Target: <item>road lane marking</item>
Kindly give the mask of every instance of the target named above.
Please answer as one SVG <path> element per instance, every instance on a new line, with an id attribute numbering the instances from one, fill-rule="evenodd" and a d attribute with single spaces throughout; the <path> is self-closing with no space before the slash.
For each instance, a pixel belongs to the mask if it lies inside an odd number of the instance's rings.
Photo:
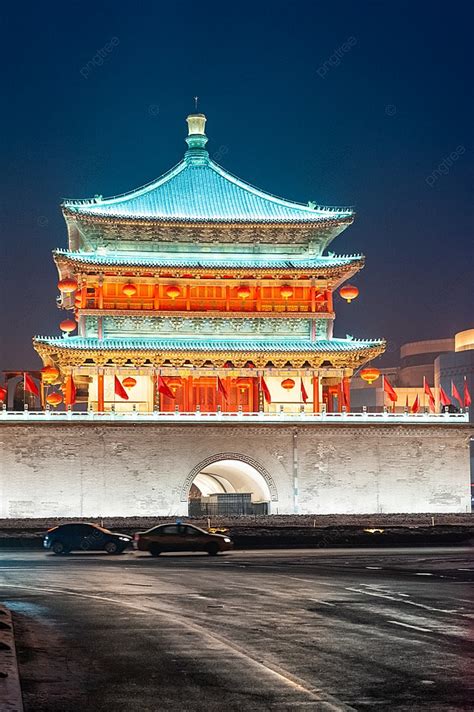
<path id="1" fill-rule="evenodd" d="M 388 620 L 387 622 L 395 625 L 404 627 L 412 629 L 423 632 L 428 632 L 433 633 L 434 631 L 430 629 L 420 627 L 401 622 L 400 621 Z"/>
<path id="2" fill-rule="evenodd" d="M 73 591 L 46 587 L 29 586 L 18 584 L 0 583 L 0 587 L 11 589 L 21 589 L 56 595 L 66 595 L 114 604 L 118 606 L 130 608 L 137 612 L 144 610 L 169 619 L 174 623 L 187 628 L 195 633 L 218 643 L 232 651 L 236 656 L 240 657 L 274 677 L 290 687 L 309 696 L 314 700 L 319 702 L 329 712 L 358 712 L 354 708 L 331 695 L 326 693 L 273 663 L 250 655 L 248 650 L 218 634 L 210 632 L 208 628 L 189 620 L 185 620 L 182 615 L 152 606 L 138 605 L 101 595 L 81 593 Z"/>
<path id="3" fill-rule="evenodd" d="M 311 598 L 310 601 L 318 603 L 324 605 L 334 607 L 336 606 L 336 604 L 325 601 L 322 601 L 318 599 Z"/>
<path id="4" fill-rule="evenodd" d="M 460 613 L 457 609 L 441 609 L 429 606 L 425 604 L 418 603 L 413 601 L 400 598 L 381 593 L 348 587 L 344 590 L 360 593 L 371 596 L 388 599 L 393 601 L 410 605 L 434 612 L 439 612 L 449 614 L 457 614 L 463 616 L 467 616 L 467 614 Z"/>

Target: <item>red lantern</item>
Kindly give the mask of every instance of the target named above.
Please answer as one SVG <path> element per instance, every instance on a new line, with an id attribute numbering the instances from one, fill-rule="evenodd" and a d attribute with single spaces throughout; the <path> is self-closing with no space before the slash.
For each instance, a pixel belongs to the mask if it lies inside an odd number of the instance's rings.
<path id="1" fill-rule="evenodd" d="M 286 390 L 290 390 L 294 388 L 295 384 L 295 382 L 293 379 L 289 378 L 286 378 L 288 379 L 284 379 L 281 383 L 281 386 Z"/>
<path id="2" fill-rule="evenodd" d="M 42 379 L 44 383 L 51 383 L 57 379 L 60 373 L 58 369 L 52 366 L 47 366 L 41 369 Z"/>
<path id="3" fill-rule="evenodd" d="M 293 289 L 291 286 L 287 285 L 283 285 L 280 289 L 280 293 L 283 299 L 288 299 L 293 296 Z"/>
<path id="4" fill-rule="evenodd" d="M 173 300 L 180 296 L 181 292 L 181 291 L 179 287 L 175 285 L 171 285 L 166 288 L 166 295 Z"/>
<path id="5" fill-rule="evenodd" d="M 370 384 L 371 384 L 380 377 L 380 370 L 371 366 L 360 371 L 360 377 L 365 381 Z"/>
<path id="6" fill-rule="evenodd" d="M 53 392 L 53 393 L 47 395 L 46 398 L 46 402 L 50 405 L 54 407 L 57 407 L 63 400 L 62 396 L 58 393 L 57 392 Z"/>
<path id="7" fill-rule="evenodd" d="M 237 293 L 238 297 L 243 300 L 247 299 L 250 296 L 251 292 L 250 288 L 246 286 L 242 286 L 238 288 Z"/>
<path id="8" fill-rule="evenodd" d="M 133 388 L 136 384 L 136 379 L 132 377 L 127 377 L 123 379 L 122 383 L 125 388 Z"/>
<path id="9" fill-rule="evenodd" d="M 63 320 L 60 324 L 60 328 L 63 332 L 70 333 L 74 331 L 76 329 L 77 325 L 75 321 L 71 319 L 65 319 L 67 320 Z"/>
<path id="10" fill-rule="evenodd" d="M 356 286 L 348 284 L 342 287 L 339 292 L 341 297 L 345 299 L 349 303 L 359 295 L 359 290 Z"/>
<path id="11" fill-rule="evenodd" d="M 44 381 L 52 381 L 56 379 L 59 375 L 59 370 L 56 368 L 52 366 L 48 365 L 41 369 L 42 379 Z"/>
<path id="12" fill-rule="evenodd" d="M 137 288 L 134 284 L 128 283 L 129 284 L 125 284 L 122 288 L 122 291 L 129 299 L 137 294 Z"/>
<path id="13" fill-rule="evenodd" d="M 68 277 L 60 280 L 57 285 L 59 290 L 67 294 L 74 293 L 77 289 L 78 285 L 77 281 L 72 278 Z"/>

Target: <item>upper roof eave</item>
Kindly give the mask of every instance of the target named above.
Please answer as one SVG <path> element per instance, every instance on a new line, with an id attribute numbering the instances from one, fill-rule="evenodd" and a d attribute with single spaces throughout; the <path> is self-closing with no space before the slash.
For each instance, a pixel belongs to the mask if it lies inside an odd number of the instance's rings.
<path id="1" fill-rule="evenodd" d="M 299 226 L 345 223 L 352 222 L 354 218 L 354 208 L 338 208 L 320 207 L 313 203 L 303 204 L 286 200 L 262 191 L 234 176 L 210 159 L 206 159 L 197 165 L 184 160 L 159 178 L 145 186 L 117 197 L 103 199 L 100 195 L 91 200 L 66 200 L 61 204 L 65 219 L 77 219 L 102 223 L 118 222 L 122 224 L 153 223 L 176 225 L 230 224 Z"/>

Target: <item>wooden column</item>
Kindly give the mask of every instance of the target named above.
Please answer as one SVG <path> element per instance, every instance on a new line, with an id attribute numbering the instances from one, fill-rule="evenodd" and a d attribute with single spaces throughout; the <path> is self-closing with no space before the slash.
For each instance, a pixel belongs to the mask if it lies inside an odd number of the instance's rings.
<path id="1" fill-rule="evenodd" d="M 193 412 L 195 409 L 195 407 L 193 395 L 193 376 L 189 375 L 187 379 L 187 388 L 188 402 L 187 409 L 188 407 L 188 412 Z"/>
<path id="2" fill-rule="evenodd" d="M 191 285 L 187 284 L 185 288 L 186 309 L 186 311 L 190 311 L 191 307 Z"/>
<path id="3" fill-rule="evenodd" d="M 155 283 L 153 291 L 153 300 L 154 310 L 159 310 L 160 305 L 159 292 L 159 284 Z"/>
<path id="4" fill-rule="evenodd" d="M 340 382 L 337 386 L 337 390 L 338 408 L 338 412 L 342 411 L 343 398 L 342 387 L 342 382 Z"/>
<path id="5" fill-rule="evenodd" d="M 259 284 L 256 288 L 256 311 L 259 312 L 261 311 L 261 287 Z"/>
<path id="6" fill-rule="evenodd" d="M 230 310 L 230 289 L 231 289 L 229 285 L 226 285 L 225 290 L 226 299 L 225 306 L 225 311 L 229 312 Z"/>
<path id="7" fill-rule="evenodd" d="M 104 373 L 102 369 L 98 369 L 97 388 L 97 397 L 98 395 L 97 404 L 97 408 L 98 412 L 104 412 L 105 407 L 104 396 Z"/>
<path id="8" fill-rule="evenodd" d="M 311 308 L 310 306 L 310 308 L 312 313 L 316 312 L 316 288 L 313 284 L 310 289 Z"/>
<path id="9" fill-rule="evenodd" d="M 349 412 L 351 407 L 350 398 L 350 378 L 348 377 L 344 377 L 342 383 L 343 392 L 344 396 L 344 404 L 346 407 L 348 412 Z"/>
<path id="10" fill-rule="evenodd" d="M 103 309 L 103 282 L 102 277 L 100 277 L 99 282 L 99 284 L 97 290 L 97 300 L 98 304 L 97 304 L 99 309 Z"/>
<path id="11" fill-rule="evenodd" d="M 333 310 L 333 295 L 332 290 L 328 289 L 327 291 L 326 289 L 327 299 L 327 308 L 329 312 L 332 312 Z"/>
<path id="12" fill-rule="evenodd" d="M 313 388 L 313 412 L 317 414 L 320 410 L 319 395 L 319 375 L 313 374 L 312 382 Z"/>
<path id="13" fill-rule="evenodd" d="M 253 396 L 252 403 L 252 411 L 254 412 L 258 412 L 259 406 L 259 396 L 258 377 L 253 377 L 252 382 L 253 387 L 252 396 Z"/>

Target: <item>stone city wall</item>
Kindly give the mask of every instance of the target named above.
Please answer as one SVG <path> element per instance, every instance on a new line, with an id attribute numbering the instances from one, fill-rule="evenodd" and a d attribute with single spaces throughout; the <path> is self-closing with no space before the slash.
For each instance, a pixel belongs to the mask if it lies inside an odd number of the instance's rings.
<path id="1" fill-rule="evenodd" d="M 0 424 L 0 518 L 59 517 L 181 516 L 187 514 L 187 494 L 198 469 L 220 459 L 238 459 L 255 467 L 266 480 L 271 496 L 271 512 L 275 514 L 338 514 L 409 512 L 470 512 L 469 440 L 474 431 L 470 425 L 320 424 L 297 425 L 277 424 L 251 424 L 59 423 Z"/>

